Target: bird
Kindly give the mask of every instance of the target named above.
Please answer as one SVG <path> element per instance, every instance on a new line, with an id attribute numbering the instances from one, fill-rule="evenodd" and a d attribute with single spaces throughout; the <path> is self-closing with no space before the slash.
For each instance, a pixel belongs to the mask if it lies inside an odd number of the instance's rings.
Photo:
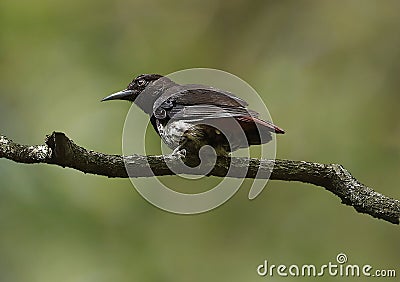
<path id="1" fill-rule="evenodd" d="M 100 101 L 125 100 L 135 103 L 143 111 L 149 115 L 151 124 L 164 143 L 173 150 L 172 154 L 177 154 L 182 157 L 190 155 L 198 156 L 200 149 L 207 145 L 214 149 L 217 156 L 228 156 L 231 152 L 254 145 L 260 145 L 272 141 L 272 133 L 285 134 L 284 130 L 270 122 L 259 118 L 259 113 L 247 108 L 248 103 L 231 92 L 205 85 L 197 84 L 178 84 L 166 76 L 158 74 L 141 74 L 133 79 L 124 90 L 111 94 Z"/>

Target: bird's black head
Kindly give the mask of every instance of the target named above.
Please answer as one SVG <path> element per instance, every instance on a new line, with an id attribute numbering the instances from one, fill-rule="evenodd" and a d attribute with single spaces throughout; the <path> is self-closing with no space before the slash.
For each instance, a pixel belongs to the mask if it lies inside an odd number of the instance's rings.
<path id="1" fill-rule="evenodd" d="M 157 74 L 142 74 L 133 79 L 131 83 L 130 82 L 126 89 L 112 94 L 102 99 L 102 101 L 115 100 L 127 100 L 133 102 L 134 102 L 139 95 L 141 93 L 152 83 L 158 80 L 164 76 Z"/>

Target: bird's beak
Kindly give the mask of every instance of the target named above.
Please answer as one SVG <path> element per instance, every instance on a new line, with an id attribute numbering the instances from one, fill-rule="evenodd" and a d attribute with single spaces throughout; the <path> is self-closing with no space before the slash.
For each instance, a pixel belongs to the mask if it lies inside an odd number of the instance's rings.
<path id="1" fill-rule="evenodd" d="M 126 89 L 112 94 L 102 99 L 101 101 L 118 100 L 132 100 L 132 94 L 135 92 L 132 90 Z"/>

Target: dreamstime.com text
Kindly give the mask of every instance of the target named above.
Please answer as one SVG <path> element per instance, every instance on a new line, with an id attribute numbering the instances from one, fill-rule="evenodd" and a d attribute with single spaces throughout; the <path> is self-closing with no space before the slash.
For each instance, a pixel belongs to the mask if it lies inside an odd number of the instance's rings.
<path id="1" fill-rule="evenodd" d="M 391 278 L 396 277 L 396 269 L 376 269 L 368 264 L 363 265 L 347 264 L 347 257 L 345 253 L 341 253 L 336 256 L 336 262 L 331 262 L 318 266 L 311 264 L 298 265 L 296 264 L 289 265 L 281 264 L 277 265 L 271 264 L 266 260 L 257 267 L 257 275 L 264 276 L 299 277 L 297 276 L 304 277 L 335 276 L 342 277 L 386 277 Z"/>

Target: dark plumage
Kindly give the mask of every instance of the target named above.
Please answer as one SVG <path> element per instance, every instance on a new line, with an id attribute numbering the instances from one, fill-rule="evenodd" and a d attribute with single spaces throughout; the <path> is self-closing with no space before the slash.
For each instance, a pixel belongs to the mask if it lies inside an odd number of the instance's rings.
<path id="1" fill-rule="evenodd" d="M 264 144 L 272 140 L 271 133 L 284 133 L 283 130 L 269 122 L 259 119 L 257 112 L 247 109 L 248 103 L 229 92 L 202 85 L 179 85 L 168 78 L 157 74 L 144 74 L 135 78 L 126 89 L 106 97 L 102 101 L 119 99 L 133 102 L 149 115 L 152 125 L 163 141 L 173 150 L 184 150 L 189 154 L 197 154 L 200 148 L 205 145 L 210 145 L 215 149 L 218 155 L 225 155 L 240 148 L 244 148 L 254 145 Z"/>

